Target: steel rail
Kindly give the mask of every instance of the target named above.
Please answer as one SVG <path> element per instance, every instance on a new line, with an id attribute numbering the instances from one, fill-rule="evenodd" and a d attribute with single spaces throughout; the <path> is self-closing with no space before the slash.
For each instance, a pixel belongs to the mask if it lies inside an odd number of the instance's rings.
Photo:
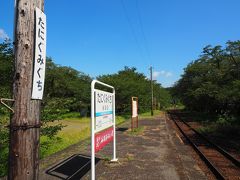
<path id="1" fill-rule="evenodd" d="M 223 155 L 227 158 L 234 164 L 239 167 L 240 167 L 240 161 L 237 159 L 232 156 L 234 155 L 232 155 L 222 148 L 216 144 L 214 143 L 205 136 L 204 135 L 200 133 L 192 127 L 185 121 L 178 116 L 180 115 L 175 114 L 178 118 L 181 121 L 186 125 L 193 131 L 200 136 L 215 148 Z"/>
<path id="2" fill-rule="evenodd" d="M 191 145 L 200 156 L 201 158 L 210 169 L 213 173 L 217 179 L 221 180 L 225 180 L 225 178 L 222 174 L 210 161 L 203 153 L 194 143 L 186 134 L 181 128 L 178 123 L 174 120 L 174 122 L 180 131 Z M 172 114 L 169 113 L 171 117 L 172 120 L 173 118 Z"/>

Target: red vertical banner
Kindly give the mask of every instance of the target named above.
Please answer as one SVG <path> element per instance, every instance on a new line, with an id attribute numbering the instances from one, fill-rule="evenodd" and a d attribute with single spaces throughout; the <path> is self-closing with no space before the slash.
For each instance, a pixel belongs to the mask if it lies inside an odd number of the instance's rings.
<path id="1" fill-rule="evenodd" d="M 109 128 L 96 134 L 95 135 L 95 152 L 98 152 L 100 150 L 106 145 L 113 140 L 114 132 L 114 130 L 112 126 L 111 128 Z"/>

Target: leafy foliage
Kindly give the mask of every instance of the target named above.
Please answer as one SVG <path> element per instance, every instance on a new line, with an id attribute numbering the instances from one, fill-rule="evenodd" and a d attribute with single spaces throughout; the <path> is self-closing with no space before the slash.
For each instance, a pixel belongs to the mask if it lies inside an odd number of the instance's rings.
<path id="1" fill-rule="evenodd" d="M 13 61 L 12 46 L 10 40 L 6 39 L 3 43 L 0 44 L 0 95 L 1 99 L 2 97 L 6 98 L 11 97 L 11 85 L 13 70 Z M 8 149 L 9 135 L 8 128 L 5 127 L 8 125 L 9 117 L 9 112 L 5 107 L 1 106 L 0 107 L 0 158 L 0 177 L 4 175 L 5 175 L 8 166 L 7 165 L 8 151 L 10 150 Z"/>
<path id="2" fill-rule="evenodd" d="M 7 39 L 2 43 L 0 45 L 0 97 L 6 97 L 4 98 L 11 97 L 11 93 L 12 83 L 11 84 L 13 77 L 13 57 L 11 41 L 8 39 Z M 5 108 L 1 106 L 0 107 L 0 113 L 5 114 L 9 111 Z"/>
<path id="3" fill-rule="evenodd" d="M 45 89 L 44 97 L 42 103 L 41 121 L 43 125 L 41 129 L 41 135 L 45 135 L 49 138 L 52 138 L 64 127 L 60 124 L 49 125 L 47 122 L 57 120 L 59 116 L 63 115 L 67 112 L 76 111 L 80 111 L 81 108 L 88 108 L 90 105 L 90 86 L 91 78 L 83 73 L 77 71 L 69 67 L 64 67 L 54 64 L 51 58 L 47 58 L 46 72 Z M 6 40 L 2 43 L 0 43 L 0 97 L 11 98 L 13 73 L 14 72 L 13 51 L 12 44 L 10 40 Z M 4 106 L 0 106 L 0 153 L 1 157 L 0 176 L 2 176 L 6 173 L 9 137 L 9 133 L 7 128 L 5 126 L 9 124 L 9 118 L 4 118 L 10 116 L 9 112 Z"/>
<path id="4" fill-rule="evenodd" d="M 0 177 L 4 176 L 7 170 L 8 165 L 7 163 L 8 161 L 7 162 L 9 147 L 8 149 L 9 134 L 8 129 L 5 128 L 6 124 L 7 124 L 8 118 L 5 116 L 1 116 L 0 121 L 0 152 Z"/>
<path id="5" fill-rule="evenodd" d="M 174 94 L 181 99 L 184 104 L 188 109 L 193 110 L 204 112 L 208 112 L 220 114 L 235 114 L 240 112 L 240 104 L 239 106 L 240 98 L 240 41 L 228 41 L 225 48 L 218 46 L 213 47 L 209 45 L 203 48 L 203 52 L 200 57 L 196 60 L 192 62 L 185 68 L 184 73 L 179 81 L 175 85 L 173 90 Z"/>
<path id="6" fill-rule="evenodd" d="M 121 70 L 114 74 L 108 75 L 103 75 L 98 77 L 97 79 L 101 81 L 111 85 L 115 87 L 116 95 L 116 109 L 117 113 L 124 113 L 122 114 L 130 113 L 131 109 L 131 97 L 136 96 L 134 97 L 138 97 L 139 109 L 140 112 L 145 112 L 150 110 L 151 106 L 151 81 L 147 79 L 147 78 L 144 74 L 140 73 L 138 73 L 136 68 L 132 67 L 133 68 L 126 67 L 122 70 Z M 169 92 L 162 88 L 160 84 L 153 82 L 154 88 L 153 86 L 154 92 L 155 106 L 157 106 L 158 102 L 160 103 L 162 107 L 166 107 L 170 105 L 170 100 L 171 98 Z"/>
<path id="7" fill-rule="evenodd" d="M 46 71 L 44 95 L 41 105 L 41 121 L 43 125 L 41 128 L 41 137 L 44 137 L 52 142 L 61 140 L 55 136 L 64 126 L 60 123 L 49 123 L 71 114 L 76 115 L 77 112 L 80 116 L 90 115 L 90 86 L 92 79 L 91 77 L 70 67 L 61 66 L 54 63 L 51 57 L 47 57 Z M 139 99 L 139 104 L 140 112 L 145 112 L 150 110 L 151 104 L 151 84 L 144 74 L 137 72 L 136 68 L 131 68 L 125 67 L 124 69 L 115 74 L 109 75 L 105 75 L 98 77 L 99 80 L 114 86 L 116 91 L 116 104 L 117 112 L 126 115 L 126 113 L 130 113 L 131 107 L 131 97 L 136 95 Z M 12 82 L 14 69 L 13 54 L 13 50 L 10 39 L 0 43 L 0 97 L 11 98 Z M 9 122 L 9 118 L 5 120 L 1 117 L 10 117 L 9 111 L 4 107 L 0 105 L 0 134 L 1 138 L 0 143 L 0 153 L 1 157 L 0 176 L 5 175 L 7 166 L 8 142 L 9 132 L 5 127 Z M 161 105 L 161 107 L 167 107 L 170 103 L 170 95 L 161 85 L 154 82 L 153 84 L 154 88 L 155 106 L 157 107 L 158 101 Z M 46 142 L 40 144 L 43 151 L 47 150 L 49 144 Z M 240 85 L 235 82 L 236 87 Z M 121 119 L 117 119 L 117 121 L 124 121 Z"/>

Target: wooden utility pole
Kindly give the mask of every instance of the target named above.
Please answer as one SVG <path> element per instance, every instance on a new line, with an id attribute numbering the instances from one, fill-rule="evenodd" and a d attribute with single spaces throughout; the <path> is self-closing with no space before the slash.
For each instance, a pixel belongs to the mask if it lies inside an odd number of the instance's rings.
<path id="1" fill-rule="evenodd" d="M 150 68 L 150 73 L 151 87 L 151 116 L 153 116 L 153 86 L 152 73 L 152 65 Z"/>
<path id="2" fill-rule="evenodd" d="M 33 72 L 34 52 L 34 47 L 35 23 L 34 16 L 36 6 L 43 11 L 44 5 L 44 0 L 16 0 L 15 5 L 15 24 L 14 47 L 15 69 L 13 86 L 13 90 L 14 106 L 13 104 L 14 113 L 11 119 L 10 126 L 10 139 L 9 162 L 9 168 L 8 179 L 13 180 L 34 180 L 38 179 L 39 163 L 39 148 L 40 108 L 40 100 L 31 100 Z"/>

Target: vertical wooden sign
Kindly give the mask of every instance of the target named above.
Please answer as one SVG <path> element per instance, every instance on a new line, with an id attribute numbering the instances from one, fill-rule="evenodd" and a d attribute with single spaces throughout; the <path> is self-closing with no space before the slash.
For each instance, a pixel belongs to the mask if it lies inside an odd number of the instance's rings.
<path id="1" fill-rule="evenodd" d="M 35 14 L 35 47 L 34 66 L 33 80 L 32 93 L 32 99 L 37 99 L 42 100 L 44 88 L 45 73 L 46 61 L 46 16 L 40 9 L 36 7 Z"/>
<path id="2" fill-rule="evenodd" d="M 131 128 L 133 131 L 134 127 L 134 123 L 135 125 L 134 121 L 135 119 L 136 123 L 136 128 L 138 128 L 138 97 L 132 97 L 132 119 Z"/>

